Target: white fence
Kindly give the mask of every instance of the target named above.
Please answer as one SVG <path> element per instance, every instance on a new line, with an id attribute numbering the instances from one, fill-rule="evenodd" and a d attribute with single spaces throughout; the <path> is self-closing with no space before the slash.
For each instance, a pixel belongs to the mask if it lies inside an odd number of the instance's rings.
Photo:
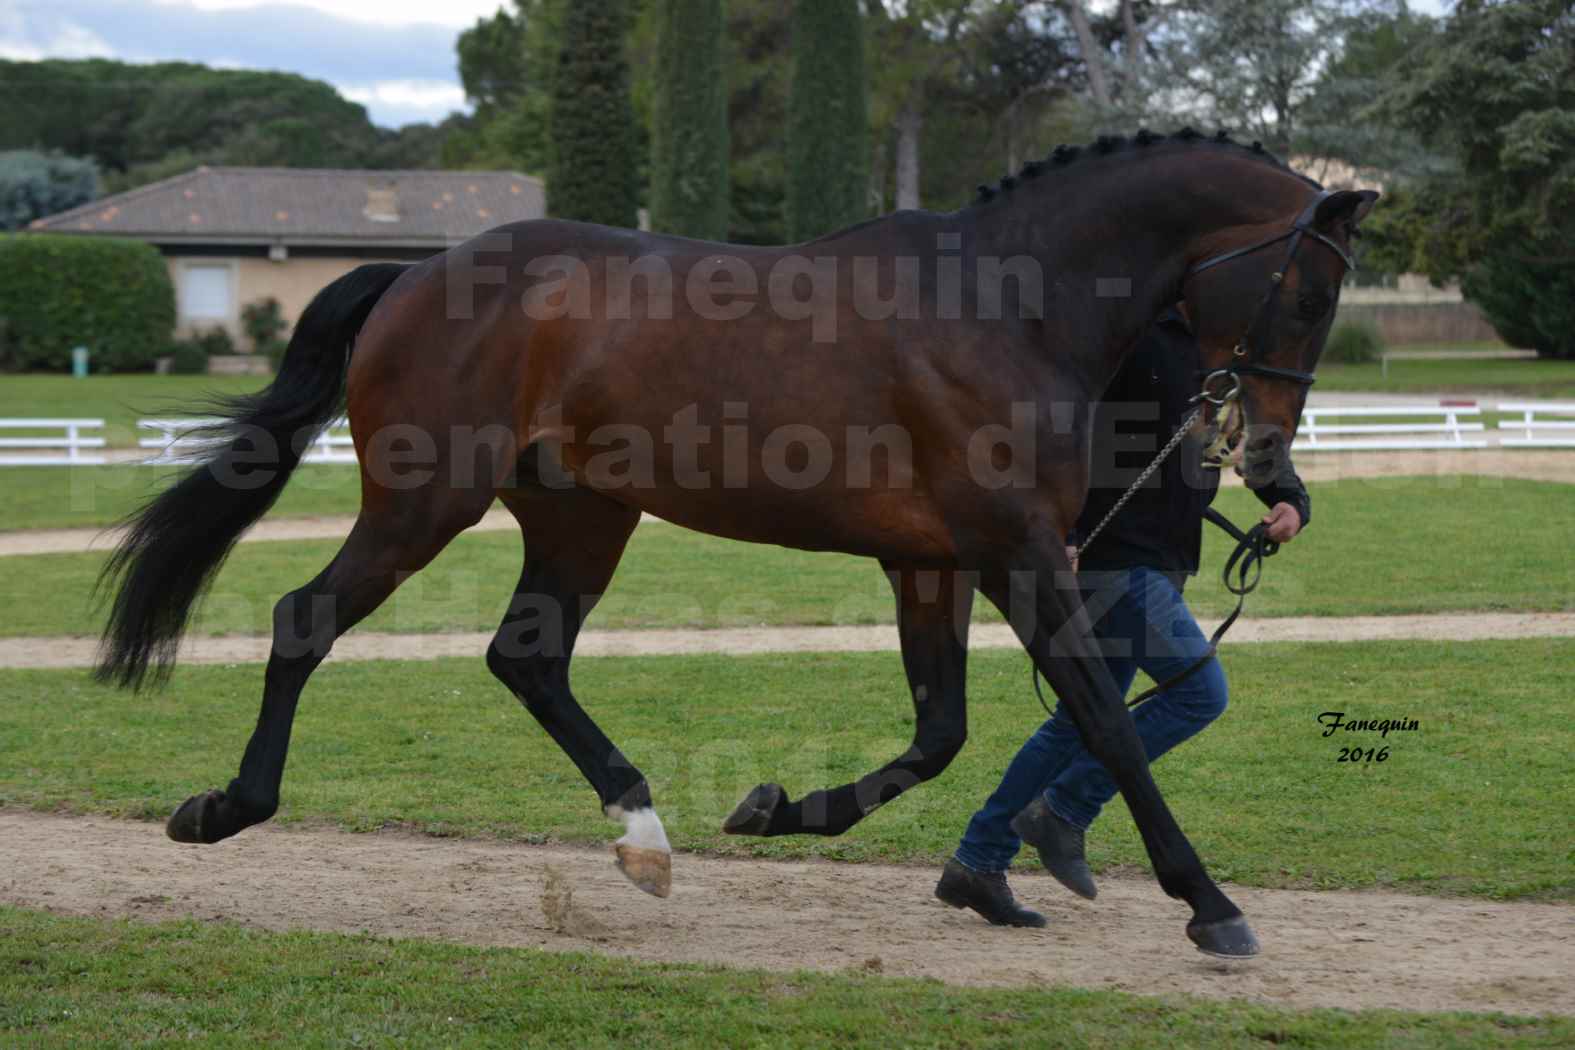
<path id="1" fill-rule="evenodd" d="M 1504 434 L 1500 443 L 1508 447 L 1575 447 L 1575 418 L 1547 419 L 1548 415 L 1575 417 L 1575 403 L 1502 403 L 1497 406 L 1500 412 L 1522 412 L 1522 420 L 1499 420 L 1500 431 L 1517 430 L 1523 436 L 1513 437 Z"/>
<path id="2" fill-rule="evenodd" d="M 1476 449 L 1488 447 L 1485 438 L 1467 439 L 1466 434 L 1482 434 L 1485 428 L 1480 419 L 1480 409 L 1474 406 L 1436 406 L 1345 406 L 1305 409 L 1292 452 L 1454 449 Z M 1385 418 L 1389 422 L 1326 422 L 1331 418 L 1339 420 Z"/>
<path id="3" fill-rule="evenodd" d="M 6 436 L 0 432 L 0 466 L 73 465 L 98 465 L 107 462 L 102 454 L 85 454 L 84 450 L 105 448 L 105 438 L 100 435 L 89 436 L 83 432 L 90 430 L 101 430 L 105 425 L 103 419 L 0 418 L 0 431 L 64 431 L 60 434 Z M 25 452 L 5 452 L 6 449 L 30 450 Z M 64 450 L 42 454 L 39 450 Z"/>
<path id="4" fill-rule="evenodd" d="M 1488 447 L 1480 406 L 1345 406 L 1305 409 L 1294 447 L 1294 452 L 1477 449 Z M 0 418 L 0 466 L 103 465 L 110 460 L 104 453 L 105 437 L 87 432 L 103 430 L 103 419 Z M 1521 414 L 1519 419 L 1500 419 L 1493 433 L 1501 447 L 1575 448 L 1575 403 L 1507 402 L 1496 405 L 1497 412 Z M 153 454 L 134 462 L 146 465 L 183 465 L 196 463 L 212 438 L 202 435 L 202 428 L 221 421 L 211 419 L 139 419 L 139 447 Z M 302 462 L 349 464 L 357 463 L 347 420 L 341 417 L 325 428 L 304 454 Z M 5 436 L 6 431 L 28 431 L 24 436 Z M 1381 419 L 1385 422 L 1348 422 L 1354 419 Z"/>
<path id="5" fill-rule="evenodd" d="M 138 421 L 138 429 L 152 432 L 153 436 L 139 438 L 139 448 L 157 450 L 155 455 L 141 461 L 145 465 L 185 465 L 198 462 L 202 454 L 216 440 L 211 436 L 205 436 L 202 429 L 220 424 L 223 420 L 196 418 L 192 419 L 143 419 Z M 357 463 L 347 419 L 340 417 L 325 428 L 301 457 L 304 463 Z"/>

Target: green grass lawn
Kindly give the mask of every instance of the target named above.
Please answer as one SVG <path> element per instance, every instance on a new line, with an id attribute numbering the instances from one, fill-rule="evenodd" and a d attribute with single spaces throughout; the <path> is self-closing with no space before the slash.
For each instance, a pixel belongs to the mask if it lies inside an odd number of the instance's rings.
<path id="1" fill-rule="evenodd" d="M 1575 608 L 1575 568 L 1568 551 L 1569 488 L 1551 483 L 1473 477 L 1344 481 L 1313 485 L 1314 522 L 1307 532 L 1267 565 L 1264 582 L 1248 603 L 1252 616 L 1388 614 L 1464 610 L 1555 610 Z M 872 561 L 726 541 L 658 523 L 639 528 L 605 599 L 590 623 L 600 628 L 883 623 L 893 621 L 893 603 L 886 580 Z M 409 580 L 361 629 L 391 631 L 491 630 L 498 624 L 521 566 L 521 539 L 509 532 L 462 536 L 426 570 Z M 280 595 L 312 578 L 330 560 L 340 543 L 326 540 L 241 544 L 222 572 L 195 628 L 204 633 L 261 633 L 269 629 L 271 608 Z M 0 623 L 0 636 L 95 634 L 100 623 L 91 596 L 102 553 L 7 557 L 0 564 L 11 605 Z M 1189 588 L 1189 598 L 1201 614 L 1219 614 L 1231 608 L 1217 575 L 1229 545 L 1222 533 L 1207 527 L 1203 574 Z M 1249 493 L 1233 486 L 1217 502 L 1234 520 L 1248 525 L 1263 508 Z M 1000 618 L 980 600 L 980 618 Z"/>
<path id="2" fill-rule="evenodd" d="M 1487 341 L 1471 341 L 1425 344 L 1399 344 L 1385 348 L 1389 351 L 1398 352 L 1456 353 L 1461 354 L 1485 351 L 1502 351 L 1515 349 L 1496 339 Z"/>
<path id="3" fill-rule="evenodd" d="M 303 1049 L 354 1046 L 715 1048 L 753 1046 L 793 1047 L 1080 1048 L 1257 1048 L 1267 1043 L 1330 1048 L 1555 1048 L 1575 1041 L 1575 1022 L 1554 1017 L 1288 1009 L 1247 1004 L 1061 988 L 986 989 L 864 974 L 780 974 L 688 965 L 660 965 L 586 954 L 466 947 L 432 942 L 325 934 L 256 932 L 225 924 L 109 922 L 0 909 L 0 1042 L 43 1048 L 184 1043 L 247 1048 L 275 1044 Z"/>
<path id="4" fill-rule="evenodd" d="M 1575 362 L 1543 359 L 1514 360 L 1492 359 L 1441 359 L 1407 360 L 1390 360 L 1386 377 L 1378 363 L 1355 365 L 1325 363 L 1317 369 L 1317 391 L 1366 391 L 1413 394 L 1485 393 L 1499 395 L 1508 400 L 1527 398 L 1567 398 L 1575 396 Z"/>
<path id="5" fill-rule="evenodd" d="M 118 521 L 172 481 L 180 468 L 116 464 L 101 466 L 0 468 L 0 531 L 76 527 L 102 527 Z M 360 476 L 354 466 L 323 464 L 300 466 L 269 517 L 357 514 L 360 503 Z"/>
<path id="6" fill-rule="evenodd" d="M 110 447 L 137 447 L 136 421 L 141 418 L 186 417 L 196 414 L 192 409 L 214 393 L 230 395 L 256 390 L 272 380 L 268 376 L 140 375 L 99 375 L 78 379 L 63 375 L 0 375 L 0 417 L 101 418 L 107 423 L 102 433 Z"/>
<path id="7" fill-rule="evenodd" d="M 1212 872 L 1222 880 L 1270 887 L 1373 888 L 1505 898 L 1575 899 L 1569 800 L 1575 796 L 1575 730 L 1567 702 L 1575 687 L 1575 639 L 1469 642 L 1226 646 L 1233 705 L 1217 725 L 1156 765 L 1156 777 Z M 896 654 L 825 654 L 585 659 L 575 665 L 577 693 L 614 741 L 645 773 L 677 848 L 748 855 L 935 863 L 948 852 L 1020 743 L 1043 718 L 1031 692 L 1026 656 L 998 649 L 970 657 L 970 743 L 944 776 L 909 793 L 840 838 L 741 839 L 720 834 L 721 819 L 757 782 L 779 780 L 792 795 L 849 781 L 906 749 L 912 732 L 911 704 Z M 486 670 L 479 655 L 472 660 L 327 664 L 313 679 L 300 709 L 279 820 L 367 829 L 400 824 L 434 834 L 606 842 L 618 834 L 571 763 Z M 167 691 L 138 697 L 112 692 L 80 672 L 0 670 L 0 804 L 161 820 L 190 793 L 229 782 L 256 718 L 261 667 L 185 667 Z M 1147 863 L 1123 804 L 1111 805 L 1089 836 L 1089 860 L 1098 871 Z M 1333 709 L 1351 718 L 1417 718 L 1415 732 L 1324 737 L 1316 716 Z M 1340 746 L 1390 746 L 1386 762 L 1338 763 Z"/>

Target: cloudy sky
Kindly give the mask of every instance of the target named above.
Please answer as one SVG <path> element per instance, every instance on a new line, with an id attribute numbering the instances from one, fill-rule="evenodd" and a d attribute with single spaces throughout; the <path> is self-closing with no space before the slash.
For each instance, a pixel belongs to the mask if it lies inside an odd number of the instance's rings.
<path id="1" fill-rule="evenodd" d="M 0 58 L 31 60 L 48 57 L 112 57 L 130 61 L 185 60 L 212 65 L 280 70 L 328 81 L 348 97 L 365 105 L 376 123 L 388 126 L 439 119 L 465 103 L 455 67 L 454 41 L 459 31 L 498 9 L 502 0 L 303 0 L 297 4 L 267 0 L 0 0 Z M 1416 0 L 1412 8 L 1438 13 L 1449 0 Z"/>

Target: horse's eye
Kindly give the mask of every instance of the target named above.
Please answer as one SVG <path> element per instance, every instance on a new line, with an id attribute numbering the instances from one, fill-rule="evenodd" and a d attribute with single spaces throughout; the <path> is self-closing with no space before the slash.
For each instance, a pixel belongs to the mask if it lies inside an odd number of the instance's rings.
<path id="1" fill-rule="evenodd" d="M 1303 294 L 1298 297 L 1298 311 L 1301 317 L 1307 320 L 1315 320 L 1321 317 L 1329 306 L 1329 300 L 1327 296 L 1316 294 Z"/>

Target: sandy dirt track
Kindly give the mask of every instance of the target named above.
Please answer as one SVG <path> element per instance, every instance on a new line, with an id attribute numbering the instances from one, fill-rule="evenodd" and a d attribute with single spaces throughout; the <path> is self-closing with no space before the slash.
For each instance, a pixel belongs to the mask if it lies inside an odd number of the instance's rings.
<path id="1" fill-rule="evenodd" d="M 215 847 L 174 845 L 158 825 L 0 810 L 0 902 L 59 913 L 230 921 L 273 930 L 308 929 L 595 952 L 660 961 L 712 963 L 781 971 L 862 968 L 964 984 L 1012 985 L 1063 984 L 1155 994 L 1183 994 L 1300 1006 L 1575 1014 L 1575 907 L 1428 898 L 1385 893 L 1226 889 L 1253 921 L 1266 951 L 1251 963 L 1222 963 L 1196 953 L 1183 935 L 1187 910 L 1146 880 L 1105 878 L 1097 902 L 1079 901 L 1043 875 L 1014 875 L 1018 896 L 1048 912 L 1052 926 L 1040 931 L 995 928 L 932 899 L 935 868 L 675 857 L 673 895 L 664 902 L 638 892 L 614 869 L 610 850 L 416 837 L 398 831 L 356 836 L 337 831 L 255 828 Z M 548 873 L 573 893 L 568 907 L 543 908 Z"/>
<path id="2" fill-rule="evenodd" d="M 1363 617 L 1292 617 L 1237 621 L 1226 644 L 1269 642 L 1317 642 L 1448 639 L 1457 641 L 1575 636 L 1575 613 L 1467 613 Z M 895 626 L 760 627 L 705 630 L 682 629 L 662 630 L 587 631 L 580 637 L 575 655 L 604 656 L 899 651 Z M 351 633 L 336 642 L 330 660 L 400 659 L 409 660 L 483 656 L 493 632 L 418 634 Z M 74 637 L 0 638 L 0 668 L 66 669 L 91 666 L 97 649 L 96 639 Z M 179 658 L 188 665 L 260 662 L 267 660 L 272 642 L 263 636 L 186 637 Z M 981 624 L 970 630 L 970 648 L 1017 648 L 1018 641 L 1005 624 Z M 1218 621 L 1207 619 L 1199 621 L 1205 632 L 1212 632 Z"/>

